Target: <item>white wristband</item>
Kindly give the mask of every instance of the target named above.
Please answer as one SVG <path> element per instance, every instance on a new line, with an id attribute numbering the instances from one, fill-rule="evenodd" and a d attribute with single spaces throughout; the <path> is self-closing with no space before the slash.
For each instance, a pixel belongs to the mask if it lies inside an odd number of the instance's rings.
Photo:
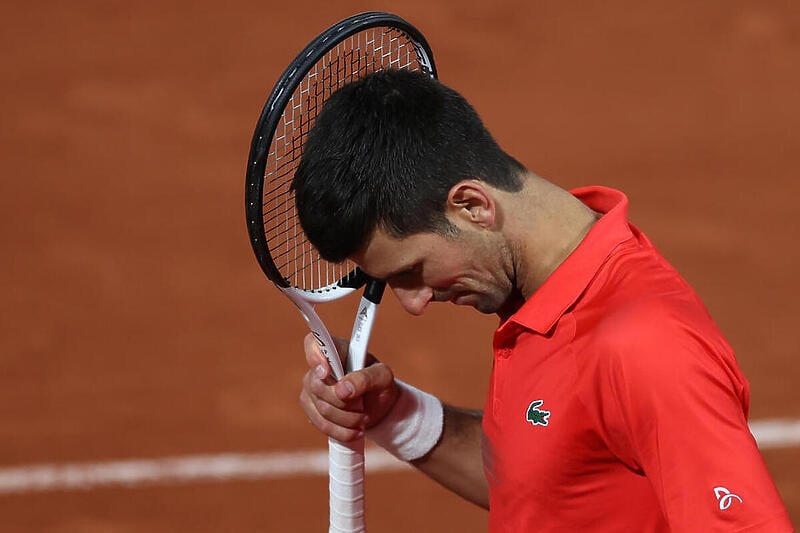
<path id="1" fill-rule="evenodd" d="M 398 398 L 391 411 L 375 426 L 365 431 L 368 437 L 396 457 L 404 461 L 411 461 L 423 457 L 439 442 L 443 429 L 443 407 L 439 399 L 399 380 L 395 380 L 399 390 Z"/>

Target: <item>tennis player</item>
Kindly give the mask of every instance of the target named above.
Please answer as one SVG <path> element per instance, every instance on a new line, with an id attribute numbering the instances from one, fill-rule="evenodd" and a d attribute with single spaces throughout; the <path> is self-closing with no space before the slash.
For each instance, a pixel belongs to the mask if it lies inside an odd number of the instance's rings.
<path id="1" fill-rule="evenodd" d="M 498 147 L 464 97 L 425 75 L 403 71 L 383 71 L 344 87 L 330 98 L 312 130 L 294 181 L 299 215 L 306 234 L 327 260 L 352 259 L 372 277 L 386 280 L 405 310 L 419 316 L 431 302 L 450 302 L 500 316 L 500 324 L 494 335 L 494 364 L 483 412 L 456 408 L 395 378 L 389 366 L 377 362 L 334 383 L 328 365 L 310 336 L 304 346 L 309 369 L 304 379 L 300 400 L 307 417 L 322 432 L 344 442 L 364 434 L 454 492 L 488 510 L 491 532 L 598 531 L 653 532 L 678 531 L 792 532 L 788 515 L 748 428 L 749 388 L 731 349 L 695 292 L 627 218 L 628 200 L 622 192 L 602 187 L 588 187 L 568 192 L 528 170 Z"/>

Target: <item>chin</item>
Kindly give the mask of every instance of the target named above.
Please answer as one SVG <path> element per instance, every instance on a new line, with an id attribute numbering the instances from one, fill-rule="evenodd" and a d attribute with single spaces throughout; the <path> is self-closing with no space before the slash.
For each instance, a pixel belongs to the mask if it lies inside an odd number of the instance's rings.
<path id="1" fill-rule="evenodd" d="M 498 305 L 494 302 L 479 301 L 471 305 L 475 310 L 483 314 L 494 314 L 498 313 L 502 306 Z"/>
<path id="2" fill-rule="evenodd" d="M 475 293 L 467 293 L 450 300 L 453 304 L 464 306 L 469 306 L 483 314 L 496 314 L 500 312 L 507 302 L 499 302 L 482 295 Z"/>

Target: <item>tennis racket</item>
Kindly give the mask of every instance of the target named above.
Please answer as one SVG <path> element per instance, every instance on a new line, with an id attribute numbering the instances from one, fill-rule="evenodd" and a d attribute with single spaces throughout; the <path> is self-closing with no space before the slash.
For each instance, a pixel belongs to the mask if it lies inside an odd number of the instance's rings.
<path id="1" fill-rule="evenodd" d="M 291 182 L 300 160 L 308 133 L 327 98 L 341 86 L 375 71 L 387 69 L 406 69 L 420 71 L 436 77 L 432 52 L 423 35 L 409 23 L 394 15 L 380 12 L 370 12 L 353 16 L 341 21 L 320 34 L 288 66 L 271 92 L 258 121 L 251 146 L 246 179 L 245 206 L 247 227 L 254 252 L 263 272 L 300 310 L 329 364 L 336 379 L 341 379 L 345 373 L 364 368 L 368 340 L 384 287 L 384 282 L 370 279 L 350 261 L 334 264 L 323 260 L 304 235 L 297 216 Z M 365 532 L 364 501 L 364 441 L 341 443 L 329 438 L 330 532 Z M 342 364 L 330 334 L 314 309 L 314 305 L 337 300 L 363 287 L 364 291 L 355 318 L 346 369 Z"/>

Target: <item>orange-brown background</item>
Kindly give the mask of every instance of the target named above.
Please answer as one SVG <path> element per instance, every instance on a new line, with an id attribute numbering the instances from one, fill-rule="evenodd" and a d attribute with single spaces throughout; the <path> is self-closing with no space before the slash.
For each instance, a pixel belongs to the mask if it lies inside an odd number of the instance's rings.
<path id="1" fill-rule="evenodd" d="M 600 183 L 624 189 L 632 199 L 631 215 L 698 290 L 734 347 L 752 384 L 752 418 L 800 417 L 797 286 L 800 146 L 800 12 L 795 1 L 678 0 L 656 3 L 615 0 L 600 2 L 408 0 L 402 2 L 253 0 L 136 2 L 76 0 L 6 4 L 0 34 L 1 140 L 0 383 L 0 467 L 47 462 L 77 462 L 173 455 L 324 448 L 324 440 L 308 426 L 295 401 L 303 365 L 299 347 L 305 326 L 293 308 L 266 282 L 251 255 L 243 221 L 243 178 L 252 127 L 270 88 L 290 59 L 318 32 L 345 16 L 367 10 L 391 10 L 419 26 L 432 44 L 442 80 L 472 101 L 503 146 L 534 170 L 565 187 Z M 0 495 L 0 530 L 13 532 L 324 531 L 327 517 L 326 479 L 319 476 L 294 479 Z M 443 304 L 419 319 L 407 318 L 389 297 L 377 324 L 373 348 L 405 378 L 453 402 L 481 407 L 490 363 L 490 335 L 495 319 Z M 411 472 L 374 474 L 367 482 L 371 531 L 485 531 L 486 515 Z M 795 522 L 800 522 L 800 448 L 766 450 L 764 455 Z M 350 306 L 329 322 L 344 335 L 349 329 Z"/>

